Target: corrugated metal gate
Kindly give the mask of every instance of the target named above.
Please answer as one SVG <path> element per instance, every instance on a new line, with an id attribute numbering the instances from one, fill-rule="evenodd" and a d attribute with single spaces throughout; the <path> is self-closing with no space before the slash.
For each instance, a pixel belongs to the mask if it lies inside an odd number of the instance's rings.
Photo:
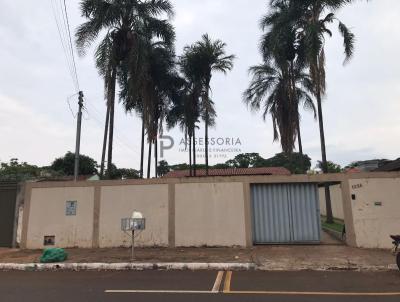
<path id="1" fill-rule="evenodd" d="M 310 243 L 319 243 L 321 238 L 320 212 L 319 208 L 318 191 L 317 184 L 257 184 L 251 186 L 253 237 L 254 244 L 271 244 Z"/>
<path id="2" fill-rule="evenodd" d="M 12 247 L 15 213 L 16 202 L 17 190 L 17 183 L 7 182 L 0 182 L 0 247 Z"/>

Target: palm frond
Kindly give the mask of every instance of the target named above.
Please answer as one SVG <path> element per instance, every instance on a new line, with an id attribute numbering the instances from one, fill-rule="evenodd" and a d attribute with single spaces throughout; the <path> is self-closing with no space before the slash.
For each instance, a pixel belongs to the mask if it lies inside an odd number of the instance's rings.
<path id="1" fill-rule="evenodd" d="M 339 21 L 339 27 L 338 27 L 340 32 L 343 37 L 343 43 L 345 56 L 345 60 L 344 63 L 348 62 L 352 57 L 354 52 L 355 35 L 346 27 L 346 25 Z"/>

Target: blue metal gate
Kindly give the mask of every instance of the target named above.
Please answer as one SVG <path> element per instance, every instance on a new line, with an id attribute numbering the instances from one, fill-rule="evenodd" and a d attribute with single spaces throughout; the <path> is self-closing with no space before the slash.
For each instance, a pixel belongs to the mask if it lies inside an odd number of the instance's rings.
<path id="1" fill-rule="evenodd" d="M 252 206 L 253 240 L 254 244 L 270 244 L 311 243 L 319 243 L 321 236 L 320 213 L 318 195 L 318 189 L 316 184 L 257 184 L 251 186 Z"/>

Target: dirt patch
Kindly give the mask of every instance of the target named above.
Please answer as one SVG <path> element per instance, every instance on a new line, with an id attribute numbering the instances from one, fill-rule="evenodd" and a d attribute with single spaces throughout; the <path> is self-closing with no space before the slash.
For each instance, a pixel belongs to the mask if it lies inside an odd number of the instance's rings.
<path id="1" fill-rule="evenodd" d="M 136 248 L 136 262 L 147 262 L 151 263 L 164 262 L 180 262 L 187 263 L 192 262 L 215 263 L 253 263 L 262 268 L 274 270 L 279 269 L 286 270 L 331 268 L 346 269 L 354 269 L 368 267 L 387 267 L 395 265 L 395 259 L 389 250 L 377 250 L 353 248 L 343 245 L 331 245 L 303 246 L 257 246 L 249 249 L 237 248 Z M 113 263 L 130 262 L 130 248 L 113 248 L 111 249 L 66 249 L 68 256 L 67 263 Z M 0 263 L 37 263 L 42 252 L 37 250 L 0 249 Z"/>
<path id="2" fill-rule="evenodd" d="M 232 248 L 176 248 L 172 249 L 168 248 L 135 248 L 136 262 L 217 262 L 251 262 L 252 253 L 252 249 Z M 66 249 L 68 256 L 67 262 L 72 263 L 81 263 L 102 262 L 106 263 L 131 262 L 131 252 L 130 248 L 111 248 L 109 249 Z M 42 252 L 37 250 L 10 250 L 6 251 L 0 251 L 0 263 L 37 263 Z"/>

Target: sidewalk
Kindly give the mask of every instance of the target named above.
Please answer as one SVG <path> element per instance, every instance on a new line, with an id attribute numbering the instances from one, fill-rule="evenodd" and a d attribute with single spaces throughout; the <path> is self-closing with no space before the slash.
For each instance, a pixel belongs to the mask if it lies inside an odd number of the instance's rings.
<path id="1" fill-rule="evenodd" d="M 290 271 L 297 270 L 380 270 L 395 269 L 395 259 L 389 250 L 379 250 L 361 249 L 335 244 L 327 244 L 329 245 L 309 246 L 302 245 L 296 246 L 257 246 L 249 249 L 237 248 L 136 248 L 136 263 L 148 264 L 157 263 L 177 263 L 186 264 L 190 263 L 237 264 L 252 264 L 252 267 L 263 270 L 286 270 Z M 114 248 L 112 249 L 66 249 L 69 259 L 64 263 L 130 263 L 130 248 Z M 0 263 L 38 263 L 42 251 L 38 250 L 33 251 L 29 250 L 0 249 Z"/>

